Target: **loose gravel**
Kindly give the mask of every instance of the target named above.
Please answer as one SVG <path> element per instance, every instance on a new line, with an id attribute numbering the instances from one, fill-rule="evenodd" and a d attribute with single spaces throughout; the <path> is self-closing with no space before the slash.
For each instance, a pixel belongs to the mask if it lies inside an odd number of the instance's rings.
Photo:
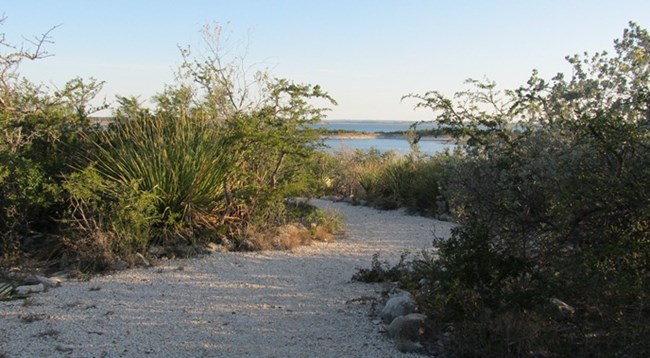
<path id="1" fill-rule="evenodd" d="M 160 357 L 409 357 L 417 355 L 400 353 L 369 316 L 371 297 L 378 297 L 383 286 L 349 281 L 357 268 L 370 266 L 372 255 L 379 252 L 382 259 L 395 263 L 404 249 L 414 252 L 431 247 L 433 237 L 447 237 L 453 224 L 415 216 L 409 216 L 400 211 L 383 211 L 337 202 L 312 199 L 311 204 L 339 212 L 346 219 L 346 236 L 331 243 L 318 243 L 298 248 L 291 252 L 279 251 L 244 253 L 215 253 L 199 258 L 165 261 L 158 267 L 128 270 L 94 278 L 89 281 L 65 281 L 62 286 L 31 297 L 27 300 L 0 302 L 0 357 Z"/>

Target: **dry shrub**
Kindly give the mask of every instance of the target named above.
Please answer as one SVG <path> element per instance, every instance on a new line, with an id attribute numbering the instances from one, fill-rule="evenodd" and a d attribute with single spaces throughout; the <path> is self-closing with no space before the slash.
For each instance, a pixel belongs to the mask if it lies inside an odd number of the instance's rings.
<path id="1" fill-rule="evenodd" d="M 271 245 L 268 239 L 268 235 L 263 232 L 257 227 L 250 225 L 243 229 L 241 233 L 234 237 L 236 241 L 236 249 L 240 251 L 256 251 L 267 250 L 271 248 Z"/>
<path id="2" fill-rule="evenodd" d="M 326 242 L 330 242 L 334 241 L 335 237 L 335 234 L 330 231 L 325 227 L 321 225 L 317 225 L 311 229 L 311 236 L 312 234 L 314 240 L 319 241 Z"/>
<path id="3" fill-rule="evenodd" d="M 251 226 L 248 227 L 245 232 L 245 239 L 241 240 L 238 246 L 239 249 L 246 251 L 273 250 L 292 250 L 301 245 L 309 245 L 312 240 L 310 232 L 303 226 L 299 224 L 287 224 L 271 230 L 268 229 L 264 230 Z"/>
<path id="4" fill-rule="evenodd" d="M 64 267 L 71 265 L 76 267 L 83 272 L 91 272 L 103 271 L 111 267 L 118 257 L 114 246 L 116 241 L 113 233 L 101 230 L 95 230 L 91 232 L 84 232 L 69 236 L 62 240 L 62 255 L 60 263 Z"/>
<path id="5" fill-rule="evenodd" d="M 274 248 L 282 250 L 292 250 L 299 246 L 311 244 L 312 238 L 308 230 L 304 226 L 300 225 L 289 224 L 278 228 L 277 230 L 277 235 L 272 239 Z"/>

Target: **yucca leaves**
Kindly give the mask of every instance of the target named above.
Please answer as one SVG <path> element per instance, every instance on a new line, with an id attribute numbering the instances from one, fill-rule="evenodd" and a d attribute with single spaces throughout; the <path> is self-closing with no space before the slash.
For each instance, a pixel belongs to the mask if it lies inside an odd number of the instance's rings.
<path id="1" fill-rule="evenodd" d="M 0 282 L 0 301 L 9 300 L 14 299 L 15 297 L 14 293 L 15 285 L 10 282 Z"/>
<path id="2" fill-rule="evenodd" d="M 243 225 L 254 216 L 266 218 L 275 217 L 274 208 L 288 196 L 299 194 L 306 190 L 307 182 L 304 166 L 318 142 L 318 134 L 307 125 L 319 119 L 320 111 L 298 99 L 327 96 L 310 86 L 290 85 L 285 80 L 271 98 L 258 108 L 235 113 L 230 118 L 221 118 L 207 110 L 200 99 L 193 101 L 184 87 L 168 90 L 157 98 L 157 108 L 152 111 L 141 107 L 136 99 L 120 98 L 121 107 L 117 109 L 114 121 L 107 129 L 93 133 L 94 150 L 87 156 L 94 169 L 107 184 L 105 193 L 112 202 L 113 214 L 106 221 L 125 233 L 119 236 L 143 238 L 138 243 L 168 237 L 167 233 L 192 232 L 197 228 L 196 218 L 200 218 L 211 226 L 234 222 Z M 137 227 L 136 236 L 131 233 L 129 227 Z"/>
<path id="3" fill-rule="evenodd" d="M 186 220 L 196 211 L 209 212 L 223 208 L 223 184 L 228 168 L 228 162 L 217 134 L 217 128 L 204 118 L 183 116 L 179 117 L 152 114 L 147 111 L 139 111 L 118 118 L 108 129 L 97 134 L 95 141 L 96 152 L 91 155 L 97 169 L 105 179 L 117 184 L 117 189 L 132 186 L 135 182 L 139 191 L 154 194 L 157 199 L 160 214 L 171 214 Z"/>

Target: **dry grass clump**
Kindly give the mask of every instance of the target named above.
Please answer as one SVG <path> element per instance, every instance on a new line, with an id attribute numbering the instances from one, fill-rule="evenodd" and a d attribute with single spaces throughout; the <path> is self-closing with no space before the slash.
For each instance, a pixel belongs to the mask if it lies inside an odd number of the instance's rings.
<path id="1" fill-rule="evenodd" d="M 311 223 L 309 229 L 300 223 L 291 223 L 270 229 L 260 229 L 259 227 L 249 226 L 245 231 L 245 238 L 239 242 L 238 249 L 245 251 L 276 250 L 293 250 L 299 246 L 310 245 L 313 241 L 328 242 L 332 242 L 341 232 L 340 223 L 338 220 L 335 224 L 331 223 Z"/>
<path id="2" fill-rule="evenodd" d="M 255 227 L 249 227 L 246 231 L 246 239 L 242 240 L 239 245 L 240 249 L 247 251 L 276 250 L 292 250 L 299 246 L 311 244 L 312 237 L 309 231 L 302 224 L 287 224 L 271 230 L 261 230 Z"/>
<path id="3" fill-rule="evenodd" d="M 320 225 L 315 225 L 311 230 L 311 236 L 312 236 L 314 240 L 324 242 L 331 242 L 335 240 L 336 234 L 332 232 L 325 227 Z"/>
<path id="4" fill-rule="evenodd" d="M 282 250 L 292 250 L 299 246 L 306 245 L 311 245 L 312 239 L 310 232 L 301 224 L 289 224 L 278 228 L 276 231 L 277 235 L 272 238 L 274 248 Z"/>

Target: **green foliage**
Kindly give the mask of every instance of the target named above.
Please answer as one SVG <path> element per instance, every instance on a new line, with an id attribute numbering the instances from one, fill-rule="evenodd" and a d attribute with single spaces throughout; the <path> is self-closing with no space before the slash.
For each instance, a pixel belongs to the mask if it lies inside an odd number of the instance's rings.
<path id="1" fill-rule="evenodd" d="M 302 85 L 293 84 L 285 80 L 277 80 L 272 84 L 267 85 L 270 91 L 263 107 L 248 114 L 239 115 L 225 122 L 222 127 L 226 134 L 226 142 L 229 149 L 233 154 L 236 168 L 237 181 L 244 187 L 240 196 L 246 196 L 248 200 L 270 196 L 268 200 L 278 200 L 307 191 L 310 178 L 304 167 L 315 154 L 320 142 L 318 132 L 310 126 L 320 120 L 323 115 L 323 110 L 314 108 L 306 102 L 312 98 L 322 98 L 332 101 L 327 94 L 323 93 L 318 86 Z M 235 190 L 237 184 L 232 183 Z"/>
<path id="2" fill-rule="evenodd" d="M 405 287 L 411 286 L 413 276 L 412 275 L 412 261 L 408 261 L 406 260 L 409 255 L 409 251 L 406 251 L 401 254 L 399 262 L 392 266 L 386 261 L 381 261 L 379 253 L 372 254 L 371 268 L 367 269 L 363 268 L 359 269 L 352 277 L 352 281 L 356 281 L 369 283 L 382 282 L 399 282 Z"/>
<path id="3" fill-rule="evenodd" d="M 268 228 L 287 224 L 287 197 L 306 194 L 312 181 L 312 174 L 304 170 L 319 144 L 318 134 L 310 125 L 320 120 L 326 110 L 312 105 L 312 99 L 333 100 L 317 86 L 295 84 L 286 80 L 271 80 L 269 76 L 259 74 L 251 83 L 246 79 L 238 62 L 223 60 L 216 44 L 212 44 L 214 52 L 204 58 L 192 59 L 189 49 L 183 51 L 184 62 L 179 73 L 179 82 L 155 96 L 155 107 L 150 110 L 141 107 L 135 98 L 118 97 L 119 107 L 110 126 L 89 136 L 94 148 L 86 157 L 105 183 L 101 195 L 115 204 L 107 210 L 90 209 L 99 221 L 112 223 L 102 230 L 112 230 L 121 237 L 126 233 L 138 238 L 139 246 L 182 241 L 194 243 L 198 240 L 210 239 L 228 242 L 243 242 L 249 232 L 268 232 Z M 246 93 L 256 93 L 257 98 L 254 102 Z M 239 88 L 238 83 L 246 83 L 246 89 Z M 220 41 L 210 35 L 205 40 Z"/>
<path id="4" fill-rule="evenodd" d="M 358 150 L 354 152 L 340 152 L 321 159 L 319 170 L 323 171 L 321 177 L 329 183 L 322 189 L 324 193 L 353 198 L 358 201 L 363 201 L 370 205 L 383 209 L 395 209 L 399 207 L 403 207 L 412 212 L 431 216 L 442 213 L 446 210 L 446 205 L 440 191 L 440 186 L 445 174 L 442 162 L 447 161 L 448 154 L 441 154 L 435 157 L 419 157 L 413 154 L 406 156 L 400 156 L 392 152 L 383 153 L 373 150 L 365 152 Z"/>
<path id="5" fill-rule="evenodd" d="M 568 80 L 561 74 L 547 82 L 539 78 L 536 71 L 526 85 L 514 91 L 497 92 L 493 83 L 470 81 L 477 90 L 458 93 L 455 102 L 434 91 L 419 97 L 419 105 L 437 111 L 436 119 L 464 141 L 466 156 L 445 164 L 445 194 L 453 212 L 462 225 L 449 241 L 438 243 L 440 258 L 421 273 L 437 284 L 424 302 L 435 314 L 448 319 L 461 329 L 455 337 L 459 354 L 498 355 L 519 355 L 523 352 L 541 350 L 573 355 L 646 355 L 650 350 L 646 340 L 650 315 L 647 299 L 650 295 L 649 252 L 650 184 L 645 178 L 649 175 L 650 71 L 650 35 L 633 23 L 615 43 L 615 56 L 602 53 L 584 58 L 577 56 L 567 58 L 573 66 L 573 75 Z M 551 312 L 548 301 L 558 298 L 577 309 L 574 316 L 544 320 Z M 503 324 L 504 316 L 515 322 L 529 321 L 535 325 L 521 330 L 537 334 L 508 336 L 509 326 Z M 483 334 L 494 338 L 486 342 Z M 517 349 L 506 348 L 513 343 Z"/>
<path id="6" fill-rule="evenodd" d="M 69 212 L 66 216 L 67 232 L 67 248 L 70 254 L 75 254 L 83 257 L 97 249 L 96 245 L 103 245 L 100 249 L 105 251 L 106 256 L 119 253 L 138 252 L 143 252 L 153 235 L 152 228 L 162 220 L 157 211 L 158 198 L 152 193 L 140 190 L 135 182 L 125 186 L 104 179 L 94 166 L 90 166 L 81 171 L 75 172 L 68 176 L 63 186 L 67 193 L 70 203 Z"/>
<path id="7" fill-rule="evenodd" d="M 94 111 L 102 108 L 87 105 L 101 89 L 103 83 L 91 79 L 87 81 L 77 78 L 68 82 L 62 90 L 53 91 L 43 86 L 36 85 L 20 78 L 17 71 L 22 61 L 39 59 L 46 55 L 42 46 L 48 42 L 49 31 L 34 43 L 35 48 L 31 50 L 5 43 L 1 35 L 0 48 L 10 51 L 0 53 L 0 247 L 0 256 L 7 257 L 17 253 L 23 236 L 46 232 L 55 233 L 66 206 L 64 191 L 61 186 L 62 176 L 71 171 L 71 165 L 78 164 L 77 151 L 84 150 L 85 143 L 81 134 L 91 128 L 87 116 Z"/>
<path id="8" fill-rule="evenodd" d="M 2 175 L 0 177 L 0 217 L 1 243 L 0 248 L 3 256 L 9 256 L 17 252 L 20 248 L 20 237 L 28 232 L 32 228 L 44 230 L 53 224 L 48 217 L 53 207 L 61 201 L 61 190 L 53 179 L 47 175 L 39 164 L 11 153 L 0 153 Z"/>
<path id="9" fill-rule="evenodd" d="M 114 121 L 107 130 L 95 132 L 93 140 L 96 149 L 90 153 L 90 159 L 101 176 L 111 184 L 110 190 L 116 190 L 111 195 L 118 197 L 126 193 L 125 201 L 135 200 L 130 204 L 135 205 L 142 200 L 155 203 L 158 221 L 151 224 L 161 229 L 151 240 L 160 241 L 169 234 L 174 235 L 174 226 L 189 223 L 201 213 L 209 213 L 223 208 L 224 182 L 229 164 L 225 158 L 224 149 L 215 127 L 206 118 L 185 116 L 178 118 L 172 113 L 160 112 L 154 115 L 134 105 L 131 99 L 121 99 L 122 105 Z M 140 193 L 130 199 L 131 193 Z"/>
<path id="10" fill-rule="evenodd" d="M 305 169 L 320 145 L 318 133 L 309 126 L 323 118 L 326 110 L 314 103 L 336 104 L 319 86 L 298 84 L 282 79 L 273 79 L 263 70 L 248 78 L 242 57 L 227 58 L 220 36 L 221 28 L 208 26 L 204 30 L 207 54 L 193 58 L 189 48 L 182 50 L 183 62 L 177 73 L 177 83 L 166 87 L 154 97 L 152 110 L 142 107 L 136 98 L 117 97 L 118 106 L 109 125 L 103 128 L 91 125 L 89 115 L 107 106 L 92 107 L 91 101 L 101 90 L 103 82 L 74 79 L 55 91 L 20 80 L 17 69 L 21 61 L 40 58 L 45 55 L 40 46 L 48 41 L 47 32 L 32 53 L 26 50 L 0 55 L 0 111 L 0 236 L 3 256 L 18 252 L 22 235 L 36 233 L 57 234 L 57 246 L 48 248 L 50 258 L 57 254 L 65 261 L 74 260 L 81 268 L 93 270 L 109 268 L 116 257 L 145 251 L 150 244 L 193 244 L 206 240 L 229 242 L 244 240 L 247 231 L 272 232 L 273 227 L 287 226 L 295 218 L 285 199 L 295 195 L 309 195 L 316 176 Z M 314 213 L 314 237 L 335 229 L 333 224 L 329 225 Z M 2 42 L 2 48 L 16 48 Z"/>

